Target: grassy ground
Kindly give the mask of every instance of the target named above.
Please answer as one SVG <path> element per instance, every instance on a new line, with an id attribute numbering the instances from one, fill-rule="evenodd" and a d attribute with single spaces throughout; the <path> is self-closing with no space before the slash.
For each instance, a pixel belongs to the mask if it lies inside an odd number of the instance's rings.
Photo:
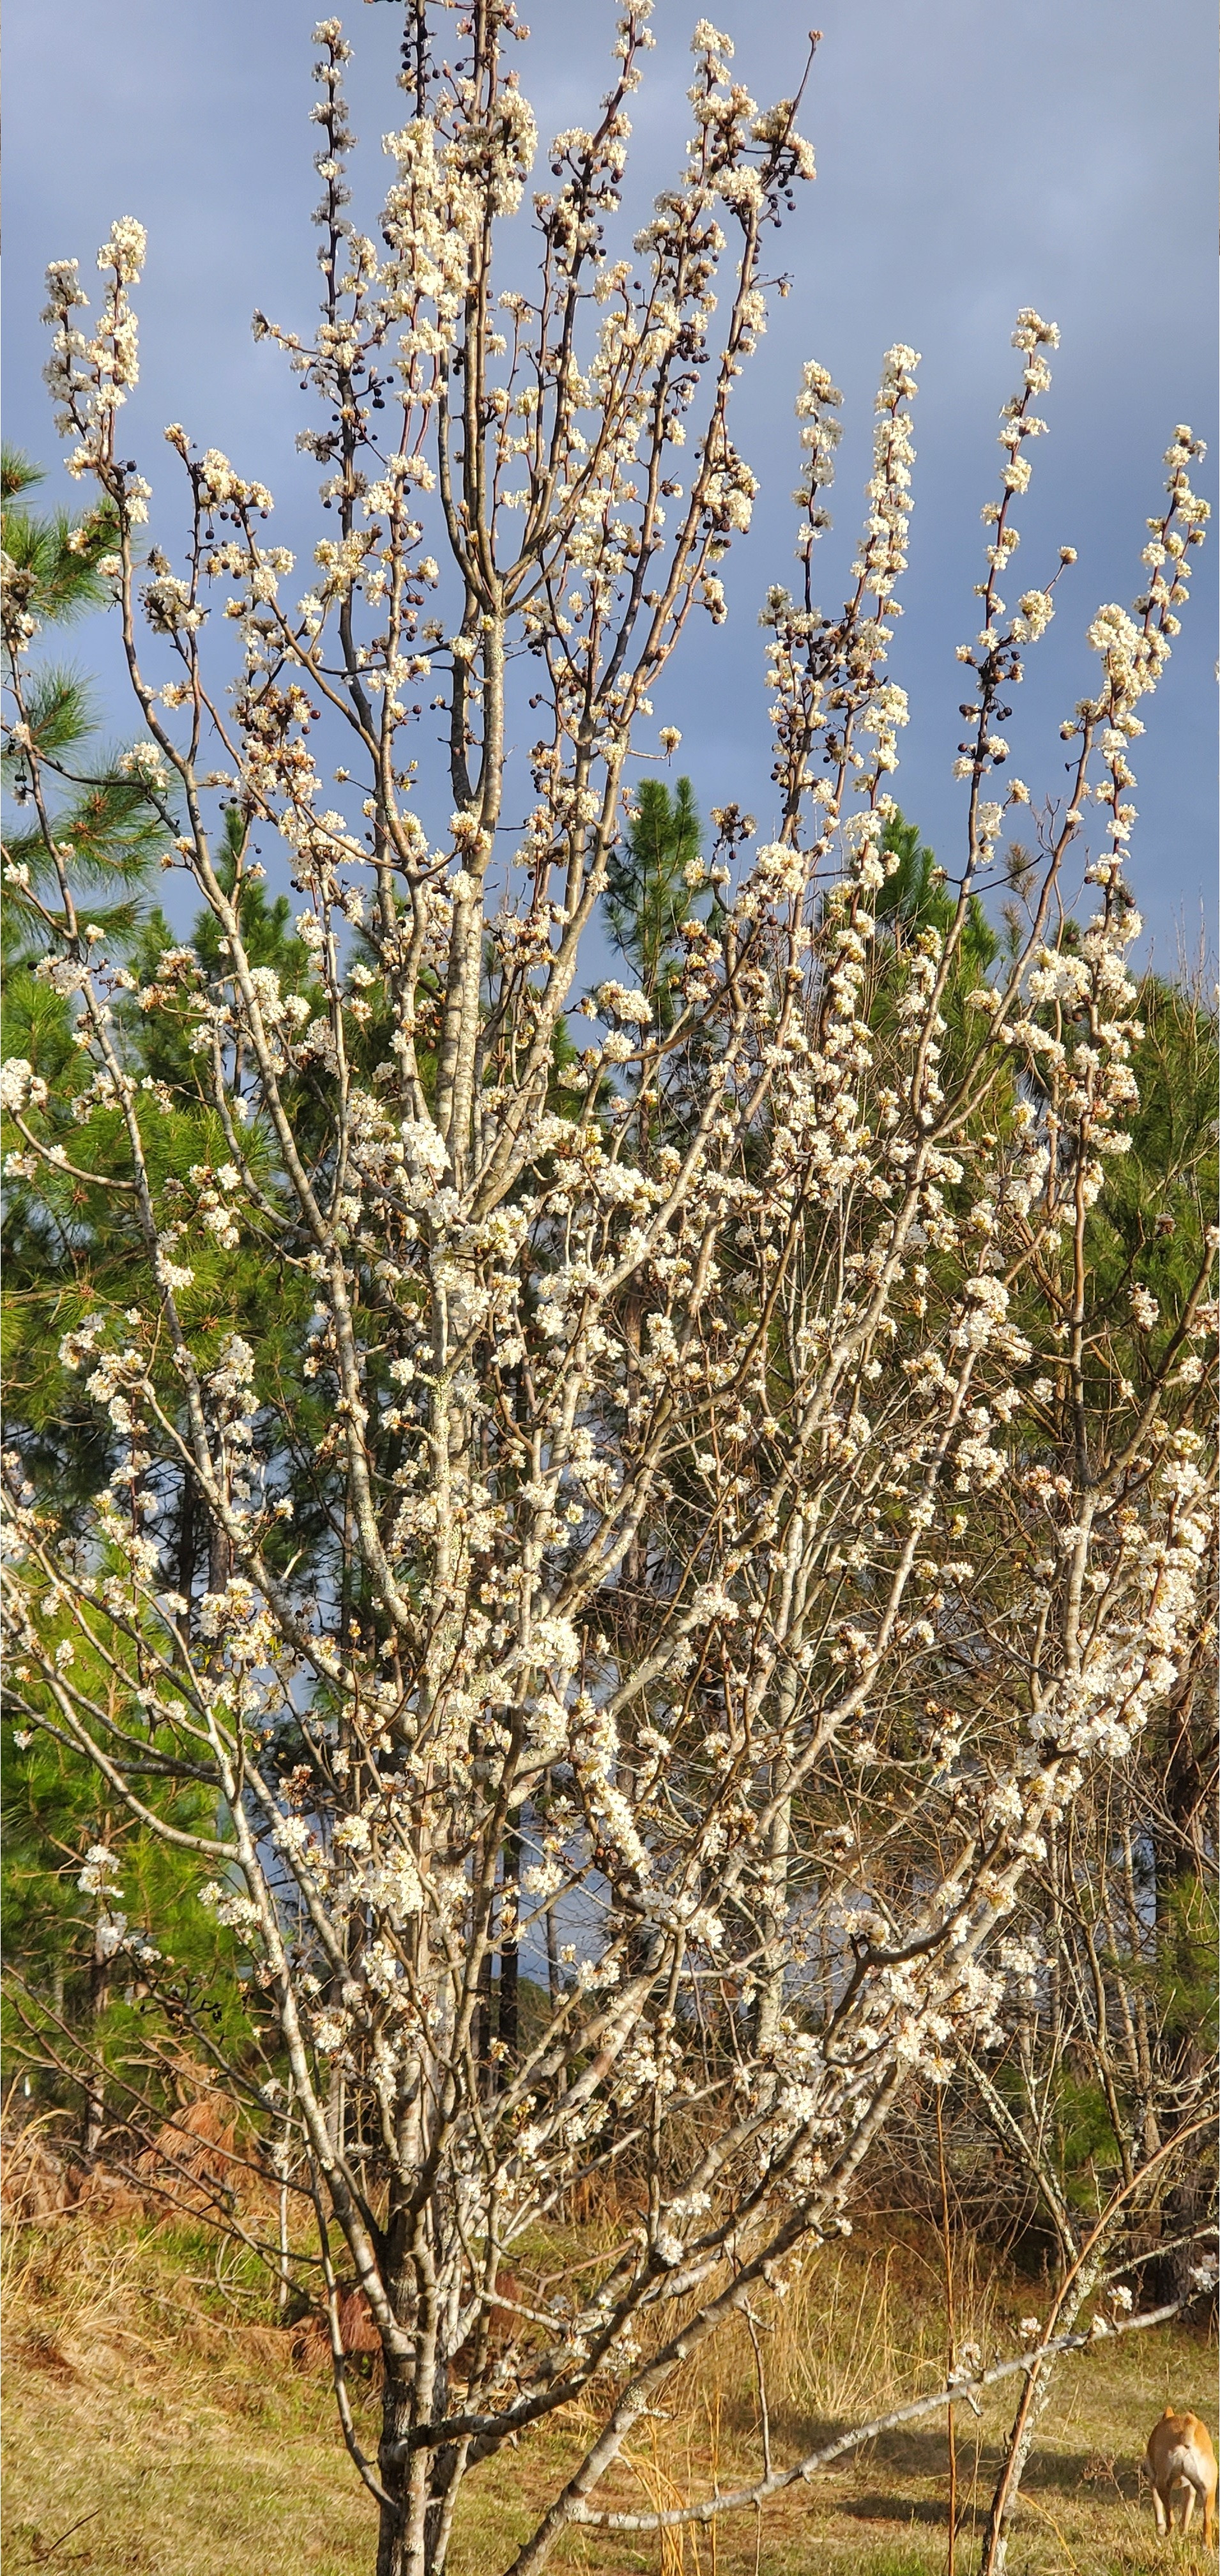
<path id="1" fill-rule="evenodd" d="M 45 2565 L 117 2576 L 370 2576 L 374 2515 L 341 2448 L 327 2382 L 292 2365 L 284 2335 L 243 2319 L 240 2280 L 223 2274 L 204 2238 L 68 2216 L 10 2232 L 5 2423 L 6 2576 Z M 1136 2467 L 1149 2426 L 1168 2399 L 1214 2419 L 1215 2351 L 1199 2339 L 1164 2330 L 1063 2365 L 1046 2434 L 1026 2476 L 1008 2576 L 1138 2576 L 1157 2567 L 1204 2576 L 1200 2536 L 1159 2549 Z M 842 2472 L 752 2515 L 728 2517 L 711 2533 L 609 2539 L 579 2532 L 551 2563 L 566 2576 L 807 2576 L 940 2576 L 947 2563 L 947 2453 L 943 2420 L 875 2443 Z M 859 2246 L 816 2261 L 791 2294 L 767 2349 L 772 2451 L 777 2462 L 811 2447 L 819 2429 L 926 2384 L 937 2354 L 937 2314 L 914 2247 L 885 2261 Z M 670 2390 L 668 2421 L 650 2425 L 606 2490 L 605 2502 L 638 2508 L 679 2501 L 757 2472 L 760 2431 L 754 2358 L 744 2336 L 700 2376 Z M 570 2418 L 541 2441 L 490 2464 L 469 2481 L 454 2556 L 454 2576 L 499 2576 L 581 2446 L 582 2424 Z M 979 2422 L 965 2409 L 959 2431 L 957 2576 L 973 2569 L 1004 2416 L 998 2406 Z M 991 2343 L 1009 2341 L 1008 2301 L 966 2284 L 974 2330 Z M 361 2398 L 371 2447 L 375 2447 L 375 2398 Z"/>

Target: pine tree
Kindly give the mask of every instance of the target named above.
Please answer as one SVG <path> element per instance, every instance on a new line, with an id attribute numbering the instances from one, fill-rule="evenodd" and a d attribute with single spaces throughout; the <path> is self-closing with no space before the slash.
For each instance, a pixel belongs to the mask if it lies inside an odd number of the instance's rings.
<path id="1" fill-rule="evenodd" d="M 2 934 L 5 1061 L 23 1059 L 45 1091 L 42 1140 L 50 1153 L 9 1155 L 6 1168 L 3 1328 L 6 1442 L 53 1498 L 66 1539 L 106 1482 L 116 1455 L 101 1412 L 57 1358 L 64 1332 L 99 1312 L 122 1311 L 139 1242 L 131 1196 L 121 1176 L 122 1118 L 115 1103 L 86 1089 L 70 995 L 38 969 L 67 931 L 64 891 L 50 844 L 65 865 L 69 903 L 103 936 L 108 953 L 153 973 L 172 935 L 162 914 L 148 910 L 153 877 L 174 820 L 149 746 L 96 754 L 97 723 L 88 686 L 71 667 L 37 661 L 26 679 L 24 737 L 16 726 L 4 740 L 4 787 L 21 820 L 5 834 Z M 130 1960 L 114 1983 L 119 1921 L 103 1887 L 90 1884 L 89 1849 L 121 1835 L 129 1891 L 138 1891 L 139 1930 L 154 1947 L 171 1925 L 186 1992 L 213 1986 L 233 1951 L 231 1936 L 184 1898 L 190 1872 L 172 1846 L 116 1816 L 101 1784 L 88 1781 L 49 1738 L 27 1742 L 5 1729 L 0 1931 L 7 1959 L 22 1962 L 4 2007 L 8 2046 L 59 2093 L 65 2064 L 78 2066 L 84 2152 L 95 2154 L 108 2116 L 107 2080 L 146 2059 L 152 2031 Z M 27 621 L 26 630 L 65 626 L 108 601 L 116 521 L 108 503 L 83 514 L 34 515 L 26 503 L 42 472 L 18 451 L 4 450 L 1 474 L 7 615 Z M 154 1148 L 164 1180 L 183 1188 L 220 1130 L 201 1116 L 188 1048 L 173 1049 L 168 1021 L 119 1004 L 135 1079 L 159 1085 L 164 1105 Z M 215 1800 L 177 1789 L 159 1794 L 154 1781 L 148 1795 L 164 1821 L 179 1828 L 214 1821 Z M 220 1293 L 228 1321 L 255 1296 L 272 1312 L 272 1287 L 256 1262 L 245 1262 L 247 1299 L 228 1281 Z M 284 963 L 287 901 L 271 905 L 260 950 Z M 309 960 L 299 940 L 290 958 L 299 979 Z M 249 915 L 263 899 L 251 884 Z M 209 915 L 200 936 L 215 939 Z"/>
<path id="2" fill-rule="evenodd" d="M 672 1024 L 680 956 L 680 931 L 691 915 L 703 831 L 689 778 L 680 777 L 672 797 L 664 781 L 644 780 L 626 833 L 611 852 L 607 867 L 605 912 L 616 943 L 634 973 L 662 1028 Z"/>
<path id="3" fill-rule="evenodd" d="M 70 665 L 36 664 L 27 682 L 24 740 L 16 728 L 4 744 L 4 785 L 10 799 L 31 821 L 5 833 L 4 943 L 5 1001 L 18 1029 L 34 1005 L 23 981 L 30 965 L 64 929 L 63 899 L 35 794 L 30 752 L 37 757 L 40 798 L 49 779 L 60 784 L 63 799 L 45 815 L 51 839 L 69 856 L 68 871 L 74 899 L 89 903 L 88 917 L 104 935 L 111 950 L 121 951 L 138 926 L 153 866 L 168 841 L 169 809 L 153 789 L 160 770 L 150 745 L 95 756 L 97 718 L 89 686 Z M 43 479 L 42 471 L 19 451 L 5 448 L 0 465 L 0 510 L 8 615 L 31 620 L 34 628 L 67 626 L 111 597 L 106 567 L 115 560 L 116 516 L 105 502 L 82 514 L 31 512 L 26 497 Z M 5 1053 L 19 1051 L 6 1037 Z"/>

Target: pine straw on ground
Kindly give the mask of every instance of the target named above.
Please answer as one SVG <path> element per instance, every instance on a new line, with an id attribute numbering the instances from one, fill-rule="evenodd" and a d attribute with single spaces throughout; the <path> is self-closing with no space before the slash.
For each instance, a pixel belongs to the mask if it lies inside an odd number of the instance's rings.
<path id="1" fill-rule="evenodd" d="M 6 2576 L 43 2566 L 117 2576 L 370 2576 L 376 2519 L 341 2446 L 326 2376 L 292 2359 L 292 2337 L 268 2322 L 264 2293 L 203 2234 L 88 2205 L 9 2225 L 5 2437 Z M 1063 2365 L 1046 2431 L 1025 2481 L 1008 2576 L 1205 2575 L 1200 2534 L 1159 2551 L 1137 2465 L 1150 2424 L 1167 2400 L 1191 2405 L 1213 2422 L 1214 2352 L 1204 2338 L 1164 2329 Z M 806 2576 L 941 2576 L 947 2548 L 946 2436 L 942 2418 L 873 2444 L 841 2472 L 753 2513 L 685 2534 L 610 2536 L 578 2531 L 554 2556 L 556 2576 Z M 861 2241 L 814 2257 L 762 2339 L 773 2457 L 780 2462 L 810 2448 L 820 2432 L 932 2383 L 941 2331 L 932 2273 L 916 2243 L 879 2254 Z M 761 2456 L 757 2364 L 745 2329 L 669 2389 L 665 2419 L 641 2426 L 603 2501 L 632 2509 L 671 2504 L 756 2476 Z M 554 2430 L 478 2471 L 465 2492 L 452 2576 L 501 2576 L 592 2427 L 573 2410 Z M 979 2420 L 960 2410 L 958 2576 L 973 2570 L 1005 2414 L 995 2405 Z M 1031 2304 L 1029 2288 L 970 2277 L 962 2282 L 967 2325 L 983 2340 L 1009 2342 L 1017 2306 Z M 368 2448 L 376 2443 L 376 2393 L 356 2379 Z"/>

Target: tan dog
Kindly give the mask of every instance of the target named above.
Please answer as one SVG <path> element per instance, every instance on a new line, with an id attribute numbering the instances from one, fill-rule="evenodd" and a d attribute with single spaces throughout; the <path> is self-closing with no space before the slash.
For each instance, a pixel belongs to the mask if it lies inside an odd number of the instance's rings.
<path id="1" fill-rule="evenodd" d="M 1216 2526 L 1217 2466 L 1213 2444 L 1204 2424 L 1191 2412 L 1179 2414 L 1168 2404 L 1148 2438 L 1144 2465 L 1151 2480 L 1157 2536 L 1165 2539 L 1173 2530 L 1173 2503 L 1176 2492 L 1184 2490 L 1180 2530 L 1185 2535 L 1189 2530 L 1197 2497 L 1203 2501 L 1205 2547 L 1214 2545 Z"/>

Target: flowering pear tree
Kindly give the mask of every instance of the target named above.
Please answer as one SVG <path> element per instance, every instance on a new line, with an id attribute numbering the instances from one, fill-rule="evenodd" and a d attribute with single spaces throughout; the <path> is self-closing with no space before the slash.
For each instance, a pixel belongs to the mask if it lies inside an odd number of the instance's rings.
<path id="1" fill-rule="evenodd" d="M 4 1096 L 17 1174 L 88 1167 L 95 1122 L 119 1129 L 143 1247 L 124 1306 L 83 1298 L 63 1347 L 117 1439 L 119 1464 L 83 1525 L 7 1459 L 9 1695 L 18 1720 L 97 1768 L 110 1803 L 197 1856 L 200 1899 L 240 1936 L 270 2077 L 234 2054 L 226 2075 L 273 2172 L 290 2089 L 322 2240 L 344 2438 L 379 2507 L 378 2576 L 436 2576 L 467 2475 L 579 2399 L 586 2447 L 512 2564 L 527 2576 L 571 2525 L 607 2519 L 601 2482 L 672 2373 L 845 2216 L 853 2185 L 903 2088 L 998 2040 L 1032 1973 L 1013 1912 L 1084 1783 L 1129 1752 L 1190 1653 L 1208 1457 L 1202 1272 L 1173 1316 L 1093 1300 L 1088 1224 L 1131 1111 L 1136 908 L 1124 871 L 1140 710 L 1163 674 L 1204 516 L 1179 428 L 1136 607 L 1102 606 L 1088 628 L 1092 688 L 1065 723 L 1068 791 L 1040 806 L 1028 904 L 989 978 L 964 937 L 1016 803 L 1000 723 L 1073 558 L 1004 604 L 1055 330 L 1023 311 L 962 717 L 963 826 L 944 931 L 884 911 L 903 689 L 887 674 L 910 512 L 915 351 L 885 357 L 863 534 L 841 609 L 824 615 L 812 589 L 841 398 L 815 363 L 800 386 L 799 586 L 767 594 L 776 828 L 724 808 L 709 859 L 693 858 L 671 1011 L 589 966 L 608 867 L 631 811 L 629 760 L 658 755 L 651 698 L 691 617 L 725 618 L 724 561 L 758 487 L 731 434 L 734 387 L 766 324 L 770 235 L 814 161 L 789 99 L 761 112 L 700 20 L 682 174 L 620 256 L 620 188 L 651 0 L 629 0 L 595 123 L 556 136 L 533 208 L 532 282 L 510 287 L 537 137 L 516 73 L 512 0 L 474 0 L 451 67 L 431 54 L 427 9 L 408 11 L 401 124 L 376 238 L 353 228 L 340 22 L 317 27 L 322 319 L 308 337 L 256 317 L 318 407 L 324 532 L 298 599 L 266 486 L 169 427 L 186 525 L 171 557 L 168 502 L 124 455 L 119 411 L 136 377 L 141 225 L 114 224 L 93 319 L 73 261 L 49 271 L 50 379 L 73 475 L 94 480 L 117 526 L 109 578 L 171 867 L 190 878 L 217 926 L 219 970 L 174 944 L 143 986 L 91 935 L 23 709 L 24 619 L 8 628 L 13 744 L 56 876 L 45 978 L 72 1001 L 82 1068 L 71 1133 L 52 1130 L 36 1068 L 9 1061 Z M 225 1327 L 225 1259 L 253 1246 L 308 1316 L 294 1370 Z M 590 2269 L 534 2289 L 520 2250 L 616 2160 L 616 2238 Z M 385 2357 L 381 2443 L 366 2457 L 345 2385 L 334 2258 L 342 2247 Z M 250 954 L 249 903 L 265 873 L 294 888 L 313 981 L 296 993 Z M 160 1142 L 179 1090 L 209 1119 L 210 1158 L 176 1178 Z M 210 1537 L 206 1591 L 174 1591 L 171 1534 L 185 1494 Z M 449 824 L 425 826 L 432 759 L 425 701 L 441 714 Z M 162 1790 L 187 1781 L 214 1797 L 209 1829 L 167 1822 Z M 185 1038 L 175 1072 L 142 1071 L 159 1028 Z M 1064 909 L 1083 867 L 1093 910 L 1077 936 Z M 125 1930 L 151 1987 L 172 1967 Z"/>

